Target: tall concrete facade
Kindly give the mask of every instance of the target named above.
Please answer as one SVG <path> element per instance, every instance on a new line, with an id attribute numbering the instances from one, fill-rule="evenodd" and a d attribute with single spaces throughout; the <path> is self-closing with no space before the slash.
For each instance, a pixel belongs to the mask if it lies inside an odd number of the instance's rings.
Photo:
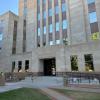
<path id="1" fill-rule="evenodd" d="M 0 71 L 7 72 L 23 72 L 27 71 L 36 73 L 40 73 L 44 75 L 54 75 L 59 74 L 63 72 L 74 71 L 81 71 L 79 72 L 91 71 L 100 72 L 100 53 L 99 55 L 100 49 L 100 10 L 99 12 L 100 6 L 100 0 L 19 0 L 19 16 L 17 16 L 9 12 L 5 14 L 0 16 L 0 21 L 4 20 L 4 30 L 0 33 L 4 33 L 2 35 L 1 43 L 0 58 Z"/>

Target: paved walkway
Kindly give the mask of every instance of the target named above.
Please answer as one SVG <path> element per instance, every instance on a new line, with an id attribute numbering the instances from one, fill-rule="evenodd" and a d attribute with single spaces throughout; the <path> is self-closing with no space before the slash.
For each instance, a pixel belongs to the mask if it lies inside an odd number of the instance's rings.
<path id="1" fill-rule="evenodd" d="M 66 96 L 65 96 L 62 94 L 50 89 L 46 88 L 42 88 L 41 90 L 46 94 L 52 98 L 54 100 L 72 100 L 72 99 Z"/>
<path id="2" fill-rule="evenodd" d="M 26 77 L 26 79 L 18 82 L 12 83 L 6 83 L 6 85 L 4 86 L 0 86 L 0 92 L 6 92 L 7 91 L 16 89 L 24 87 L 35 88 L 43 88 L 56 87 L 56 86 L 59 87 L 63 86 L 63 78 L 61 77 L 34 77 L 34 79 L 32 82 L 31 77 Z"/>
<path id="3" fill-rule="evenodd" d="M 95 88 L 97 89 L 91 88 L 87 88 L 75 87 L 54 87 L 54 88 L 58 89 L 62 89 L 73 90 L 78 91 L 91 92 L 100 93 L 100 88 Z"/>

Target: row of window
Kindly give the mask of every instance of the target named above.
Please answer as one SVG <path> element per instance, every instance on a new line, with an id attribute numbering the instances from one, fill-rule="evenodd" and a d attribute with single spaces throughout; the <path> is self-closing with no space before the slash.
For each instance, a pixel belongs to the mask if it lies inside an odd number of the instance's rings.
<path id="1" fill-rule="evenodd" d="M 61 44 L 61 40 L 56 40 L 55 43 L 56 44 L 58 45 Z M 49 41 L 49 45 L 54 45 L 54 41 Z"/>
<path id="2" fill-rule="evenodd" d="M 91 54 L 86 54 L 85 56 L 84 54 L 85 66 L 85 70 L 91 72 L 89 71 L 94 71 L 93 57 L 93 55 Z M 78 64 L 78 56 L 76 55 L 72 55 L 71 57 L 70 55 L 71 66 L 71 70 L 74 71 L 79 71 Z M 29 70 L 29 60 L 25 60 L 25 64 L 24 68 L 25 66 L 25 71 L 28 72 Z M 22 61 L 18 61 L 18 72 L 22 72 Z M 16 62 L 14 62 L 16 61 L 12 62 L 12 72 L 14 72 L 16 68 Z"/>
<path id="3" fill-rule="evenodd" d="M 60 29 L 59 14 L 59 12 L 60 10 L 61 9 L 62 14 L 62 32 L 63 38 L 64 36 L 63 34 L 67 34 L 67 27 L 68 25 L 66 17 L 67 6 L 65 0 L 62 0 L 61 3 L 61 8 L 60 7 L 59 4 L 59 0 L 51 0 L 45 1 L 47 0 L 42 0 L 42 10 L 43 20 L 42 35 L 41 32 L 40 23 L 41 21 L 40 16 L 41 18 L 40 14 L 41 16 L 40 12 L 41 14 L 40 10 L 41 12 L 40 8 L 41 9 L 40 7 L 41 3 L 40 5 L 40 0 L 37 0 L 37 20 L 38 24 L 37 28 L 38 26 L 37 33 L 38 38 L 37 41 L 38 41 L 37 46 L 40 47 L 40 40 L 43 36 L 43 46 L 47 45 L 46 44 L 46 33 L 50 33 L 48 35 L 49 42 L 48 40 L 49 44 L 50 45 L 59 44 L 61 43 L 60 38 L 60 33 L 59 35 Z M 52 17 L 55 13 L 55 26 L 54 25 L 53 27 L 52 21 Z M 55 28 L 55 43 L 53 40 L 53 32 L 54 26 Z M 48 14 L 48 31 L 47 29 L 46 22 L 46 18 Z M 45 2 L 48 2 L 48 12 L 46 11 L 46 7 L 47 3 Z M 54 9 L 52 6 L 53 3 L 51 2 L 54 2 Z M 63 33 L 63 30 L 66 30 L 66 32 L 64 31 Z M 42 37 L 40 36 L 43 35 Z"/>
<path id="4" fill-rule="evenodd" d="M 29 60 L 25 60 L 25 64 L 24 69 L 25 67 L 25 72 L 28 72 L 29 70 Z M 18 69 L 17 67 L 18 71 L 18 72 L 22 72 L 22 61 L 18 61 L 17 64 L 18 62 Z M 14 60 L 12 63 L 12 72 L 15 72 L 16 70 L 16 62 Z"/>
<path id="5" fill-rule="evenodd" d="M 85 56 L 84 54 L 85 66 L 85 70 L 89 72 L 94 71 L 93 57 L 93 55 L 91 54 L 86 54 Z M 71 65 L 71 70 L 74 71 L 79 71 L 78 66 L 78 56 L 76 55 L 74 55 L 70 57 Z"/>
<path id="6" fill-rule="evenodd" d="M 50 17 L 54 15 L 54 10 L 52 8 L 48 10 L 48 16 Z M 64 12 L 66 12 L 66 4 L 62 4 L 62 12 L 61 10 L 62 14 Z M 55 10 L 55 14 L 59 14 L 59 10 L 60 10 L 58 5 L 57 7 L 56 5 Z M 43 11 L 43 19 L 46 19 L 47 15 L 47 12 L 45 11 Z M 37 15 L 38 17 L 37 16 L 39 22 L 40 18 L 40 11 Z"/>
<path id="7" fill-rule="evenodd" d="M 15 19 L 14 23 L 13 32 L 13 37 L 12 50 L 12 54 L 16 54 L 16 47 L 17 35 L 18 23 Z M 26 20 L 23 20 L 23 45 L 22 43 L 23 49 L 22 49 L 24 53 L 26 50 Z"/>
<path id="8" fill-rule="evenodd" d="M 67 29 L 68 25 L 68 23 L 66 19 L 62 21 L 62 30 L 63 30 Z M 57 22 L 55 24 L 55 30 L 56 32 L 60 31 L 60 24 L 61 23 Z M 50 24 L 48 28 L 49 28 L 48 31 L 49 29 L 48 33 L 53 33 L 53 24 Z M 43 29 L 43 33 L 46 34 L 47 33 L 46 28 L 46 26 L 44 26 Z M 40 27 L 38 27 L 38 36 L 40 36 L 41 32 Z"/>

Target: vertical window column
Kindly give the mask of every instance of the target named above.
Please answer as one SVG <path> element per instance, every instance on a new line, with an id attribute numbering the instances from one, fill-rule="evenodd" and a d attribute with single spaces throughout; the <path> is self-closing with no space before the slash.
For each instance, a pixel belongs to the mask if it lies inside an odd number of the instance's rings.
<path id="1" fill-rule="evenodd" d="M 22 47 L 23 52 L 26 52 L 26 28 L 27 22 L 26 24 L 27 20 L 26 22 L 27 12 L 27 0 L 24 0 L 24 9 L 23 14 L 24 18 L 23 23 L 23 47 L 22 45 L 23 49 Z"/>
<path id="2" fill-rule="evenodd" d="M 42 8 L 43 17 L 42 22 L 43 20 L 43 46 L 47 45 L 46 44 L 46 0 L 43 0 L 42 5 L 43 5 Z"/>
<path id="3" fill-rule="evenodd" d="M 40 0 L 37 0 L 37 47 L 40 47 L 40 36 L 41 32 L 40 27 Z"/>
<path id="4" fill-rule="evenodd" d="M 53 36 L 53 27 L 54 29 L 53 24 L 53 7 L 52 9 L 53 3 L 55 1 L 51 0 L 48 0 L 48 32 L 49 30 L 48 35 L 49 45 L 54 45 Z"/>
<path id="5" fill-rule="evenodd" d="M 27 13 L 27 0 L 24 0 L 24 7 L 23 14 L 25 19 L 26 19 Z"/>
<path id="6" fill-rule="evenodd" d="M 1 20 L 0 23 L 0 51 L 2 49 L 2 45 L 3 35 L 4 24 L 4 20 Z"/>
<path id="7" fill-rule="evenodd" d="M 17 21 L 14 21 L 14 25 L 13 32 L 13 39 L 12 50 L 12 54 L 16 54 L 16 46 L 17 34 Z"/>
<path id="8" fill-rule="evenodd" d="M 55 2 L 54 7 L 55 5 L 55 41 L 57 45 L 60 44 L 60 29 L 59 16 L 60 16 L 59 13 L 60 15 L 59 11 L 60 7 L 59 6 L 59 0 L 55 0 L 54 4 Z"/>
<path id="9" fill-rule="evenodd" d="M 46 0 L 46 45 L 48 45 L 49 39 L 49 28 L 48 21 L 49 23 L 48 18 L 49 20 L 48 16 L 49 17 L 48 13 L 48 9 L 49 3 L 48 5 L 49 1 L 50 0 Z"/>
<path id="10" fill-rule="evenodd" d="M 91 38 L 92 40 L 96 40 L 100 38 L 99 35 L 100 35 L 98 25 L 97 16 L 96 11 L 95 0 L 87 0 L 88 6 L 89 19 L 91 32 Z"/>
<path id="11" fill-rule="evenodd" d="M 67 30 L 68 26 L 66 25 L 68 25 L 67 16 L 67 7 L 66 0 L 62 0 L 61 4 L 62 16 L 62 37 L 63 39 L 67 38 Z"/>
<path id="12" fill-rule="evenodd" d="M 26 20 L 24 20 L 23 23 L 23 52 L 26 52 Z"/>

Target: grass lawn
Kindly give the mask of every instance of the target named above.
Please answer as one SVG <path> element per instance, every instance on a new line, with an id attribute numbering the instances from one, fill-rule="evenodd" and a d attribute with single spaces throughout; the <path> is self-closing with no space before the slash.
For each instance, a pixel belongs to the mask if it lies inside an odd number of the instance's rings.
<path id="1" fill-rule="evenodd" d="M 100 93 L 96 93 L 86 92 L 74 91 L 75 90 L 71 91 L 73 90 L 61 89 L 53 89 L 56 90 L 58 92 L 63 93 L 63 94 L 72 98 L 75 100 L 100 100 Z"/>
<path id="2" fill-rule="evenodd" d="M 49 97 L 48 97 L 43 94 L 37 89 L 25 88 L 20 88 L 22 89 L 18 89 L 6 92 L 2 93 L 0 93 L 0 100 L 50 100 Z"/>

